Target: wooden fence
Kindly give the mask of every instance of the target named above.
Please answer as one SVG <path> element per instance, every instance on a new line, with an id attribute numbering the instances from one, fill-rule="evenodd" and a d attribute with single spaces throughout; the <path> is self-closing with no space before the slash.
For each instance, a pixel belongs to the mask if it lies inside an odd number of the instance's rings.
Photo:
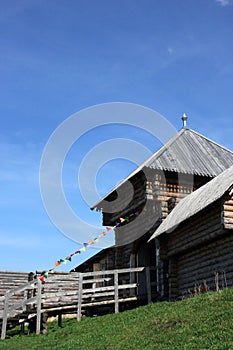
<path id="1" fill-rule="evenodd" d="M 0 296 L 0 320 L 2 320 L 1 339 L 5 339 L 7 326 L 11 325 L 23 324 L 31 319 L 36 317 L 36 334 L 39 334 L 41 330 L 41 317 L 42 313 L 46 312 L 50 315 L 72 312 L 77 313 L 77 320 L 81 321 L 82 312 L 88 308 L 95 308 L 115 304 L 115 313 L 119 312 L 119 303 L 124 303 L 138 300 L 137 290 L 138 286 L 137 283 L 124 283 L 124 278 L 119 278 L 119 275 L 123 276 L 127 274 L 134 275 L 146 271 L 148 289 L 147 298 L 148 303 L 151 303 L 150 283 L 149 279 L 150 273 L 148 268 L 141 267 L 139 268 L 100 271 L 84 273 L 59 273 L 53 274 L 42 283 L 39 278 L 7 291 L 4 296 Z"/>

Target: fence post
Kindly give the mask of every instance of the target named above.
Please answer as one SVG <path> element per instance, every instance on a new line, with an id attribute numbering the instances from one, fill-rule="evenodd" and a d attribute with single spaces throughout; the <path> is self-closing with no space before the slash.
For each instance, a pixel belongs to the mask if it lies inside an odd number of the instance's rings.
<path id="1" fill-rule="evenodd" d="M 115 313 L 118 313 L 119 311 L 119 307 L 118 292 L 118 271 L 116 270 L 114 270 L 114 291 L 115 307 Z"/>
<path id="2" fill-rule="evenodd" d="M 4 306 L 3 315 L 2 327 L 1 334 L 1 338 L 2 340 L 5 339 L 6 333 L 7 324 L 8 310 L 8 304 L 10 296 L 8 292 L 7 292 L 5 296 Z"/>
<path id="3" fill-rule="evenodd" d="M 79 280 L 78 295 L 78 299 L 77 316 L 77 321 L 80 322 L 81 320 L 81 316 L 82 300 L 82 296 L 83 280 L 83 275 L 81 272 L 79 275 Z"/>
<path id="4" fill-rule="evenodd" d="M 151 288 L 150 273 L 150 268 L 148 265 L 146 268 L 146 277 L 147 293 L 147 297 L 148 303 L 149 305 L 152 301 L 151 294 Z"/>
<path id="5" fill-rule="evenodd" d="M 37 316 L 36 329 L 36 333 L 37 335 L 40 334 L 41 326 L 41 298 L 42 288 L 42 284 L 40 280 L 38 278 L 37 291 Z"/>

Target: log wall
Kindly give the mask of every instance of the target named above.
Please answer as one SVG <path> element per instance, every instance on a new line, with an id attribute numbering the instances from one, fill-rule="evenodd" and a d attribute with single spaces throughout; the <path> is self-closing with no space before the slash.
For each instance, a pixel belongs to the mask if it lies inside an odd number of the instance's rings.
<path id="1" fill-rule="evenodd" d="M 130 203 L 126 204 L 129 198 L 129 189 L 124 183 L 120 186 L 121 206 L 121 211 L 117 211 L 113 213 L 108 213 L 100 202 L 98 209 L 103 211 L 103 224 L 107 226 L 114 226 L 123 218 L 127 217 L 131 220 L 122 223 L 115 228 L 116 247 L 110 251 L 106 251 L 106 255 L 103 259 L 102 253 L 99 257 L 99 264 L 103 265 L 104 258 L 106 268 L 112 269 L 117 268 L 127 268 L 131 267 L 132 261 L 132 256 L 135 256 L 135 266 L 140 266 L 139 262 L 143 261 L 143 266 L 149 266 L 153 267 L 158 266 L 159 272 L 163 277 L 161 284 L 160 289 L 165 296 L 164 282 L 167 274 L 167 265 L 161 260 L 156 263 L 156 257 L 155 245 L 151 245 L 148 252 L 148 245 L 147 241 L 155 230 L 179 201 L 194 190 L 210 180 L 210 177 L 203 177 L 184 174 L 178 174 L 174 172 L 165 172 L 147 168 L 144 174 L 143 169 L 129 180 L 133 186 L 134 192 L 133 197 Z M 117 199 L 117 192 L 113 191 L 105 200 L 112 202 Z M 90 259 L 89 267 L 85 266 L 85 271 L 93 269 L 93 261 Z M 133 214 L 138 210 L 142 210 L 141 214 L 135 218 Z M 155 273 L 152 277 L 153 283 L 155 283 L 156 278 Z M 139 284 L 145 285 L 144 281 Z"/>
<path id="2" fill-rule="evenodd" d="M 0 271 L 0 317 L 0 319 L 2 314 L 4 306 L 4 299 L 1 298 L 5 295 L 7 291 L 11 290 L 28 282 L 28 273 L 26 272 L 22 272 L 4 271 Z M 23 299 L 24 297 L 24 292 L 20 292 L 13 296 L 12 297 L 9 304 L 10 306 L 17 302 L 19 298 Z"/>
<path id="3" fill-rule="evenodd" d="M 0 296 L 1 296 L 5 295 L 6 291 L 10 290 L 25 283 L 27 283 L 28 279 L 28 272 L 22 272 L 4 271 L 0 271 Z"/>
<path id="4" fill-rule="evenodd" d="M 203 292 L 206 283 L 209 290 L 215 290 L 219 288 L 222 288 L 233 285 L 233 234 L 228 231 L 223 237 L 197 249 L 195 249 L 191 252 L 178 257 L 177 262 L 177 286 L 179 290 L 179 296 L 190 291 L 195 291 L 200 285 Z M 216 281 L 216 276 L 218 276 L 218 281 Z"/>
<path id="5" fill-rule="evenodd" d="M 233 229 L 226 229 L 226 211 L 228 212 L 231 202 L 220 199 L 200 212 L 178 226 L 174 231 L 160 237 L 159 240 L 161 246 L 167 248 L 167 255 L 163 257 L 164 261 L 168 261 L 168 279 L 169 299 L 173 300 L 182 296 L 204 291 L 208 289 L 213 290 L 224 287 L 233 285 Z"/>
<path id="6" fill-rule="evenodd" d="M 223 204 L 223 219 L 224 225 L 226 229 L 233 229 L 233 197 L 232 195 L 227 197 L 230 197 L 226 199 Z"/>
<path id="7" fill-rule="evenodd" d="M 78 292 L 79 275 L 76 273 L 61 273 L 57 272 L 51 275 L 45 281 L 43 285 L 42 294 L 42 307 L 45 309 L 56 308 L 64 306 L 68 307 L 70 305 L 75 307 L 78 301 L 78 297 L 77 290 Z"/>
<path id="8" fill-rule="evenodd" d="M 168 256 L 170 256 L 182 253 L 185 251 L 191 250 L 195 247 L 200 246 L 222 234 L 221 209 L 221 203 L 222 202 L 218 201 L 201 212 L 201 214 L 198 214 L 187 220 L 180 225 L 174 231 L 167 234 L 167 246 Z"/>

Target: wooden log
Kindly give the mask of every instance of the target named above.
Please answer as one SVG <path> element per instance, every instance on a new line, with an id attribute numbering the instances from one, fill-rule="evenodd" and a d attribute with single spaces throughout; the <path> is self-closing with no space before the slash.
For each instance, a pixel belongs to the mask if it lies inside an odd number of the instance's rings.
<path id="1" fill-rule="evenodd" d="M 228 212 L 226 211 L 233 212 L 233 205 L 230 205 L 224 204 L 223 208 L 225 213 L 225 211 Z"/>
<path id="2" fill-rule="evenodd" d="M 21 308 L 26 305 L 34 304 L 37 300 L 37 297 L 33 297 L 33 298 L 21 301 L 22 302 L 15 303 L 11 306 L 8 308 L 9 312 L 15 310 L 19 308 Z"/>
<path id="3" fill-rule="evenodd" d="M 224 224 L 233 225 L 233 218 L 225 217 L 224 218 Z"/>
<path id="4" fill-rule="evenodd" d="M 226 205 L 233 206 L 233 199 L 228 199 L 230 200 L 226 200 L 224 203 L 224 205 Z"/>
<path id="5" fill-rule="evenodd" d="M 228 211 L 224 211 L 223 216 L 224 216 L 224 220 L 225 222 L 225 218 L 231 218 L 232 220 L 233 216 L 233 210 L 232 212 Z"/>
<path id="6" fill-rule="evenodd" d="M 171 256 L 179 254 L 179 253 L 187 251 L 194 248 L 195 247 L 205 244 L 214 238 L 223 234 L 221 229 L 216 229 L 216 227 L 215 226 L 215 230 L 201 237 L 194 239 L 182 244 L 177 244 L 171 251 L 171 247 L 168 253 L 168 256 Z"/>
<path id="7" fill-rule="evenodd" d="M 225 229 L 232 230 L 233 229 L 233 225 L 228 223 L 224 223 L 224 225 Z"/>

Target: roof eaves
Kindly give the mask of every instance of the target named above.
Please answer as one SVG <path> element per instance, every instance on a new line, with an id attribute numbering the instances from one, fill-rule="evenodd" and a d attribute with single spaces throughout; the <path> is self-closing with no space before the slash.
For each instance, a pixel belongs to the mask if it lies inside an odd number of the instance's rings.
<path id="1" fill-rule="evenodd" d="M 190 194 L 186 197 L 182 199 L 167 217 L 155 231 L 154 233 L 148 241 L 148 242 L 166 232 L 168 233 L 172 231 L 183 222 L 184 222 L 208 206 L 216 201 L 228 191 L 233 188 L 233 165 L 222 173 L 195 191 Z M 216 191 L 210 191 L 214 186 L 218 187 Z M 185 212 L 186 208 L 188 210 L 186 216 L 183 214 L 183 219 L 181 214 Z M 207 193 L 211 193 L 210 197 L 206 197 Z M 203 205 L 201 205 L 200 200 L 205 201 Z M 196 202 L 195 206 L 193 208 L 192 205 Z M 224 183 L 225 177 L 226 179 Z"/>
<path id="2" fill-rule="evenodd" d="M 167 143 L 163 145 L 154 153 L 147 159 L 138 167 L 132 172 L 124 179 L 121 181 L 112 189 L 101 199 L 90 208 L 92 210 L 98 207 L 100 203 L 108 197 L 112 192 L 117 190 L 123 183 L 127 181 L 135 175 L 145 167 L 154 168 L 151 166 L 147 164 L 153 159 L 155 159 L 166 151 L 167 147 L 169 147 L 186 129 L 182 129 L 172 137 Z M 156 167 L 156 168 L 153 169 L 163 170 L 163 168 L 160 169 Z"/>

